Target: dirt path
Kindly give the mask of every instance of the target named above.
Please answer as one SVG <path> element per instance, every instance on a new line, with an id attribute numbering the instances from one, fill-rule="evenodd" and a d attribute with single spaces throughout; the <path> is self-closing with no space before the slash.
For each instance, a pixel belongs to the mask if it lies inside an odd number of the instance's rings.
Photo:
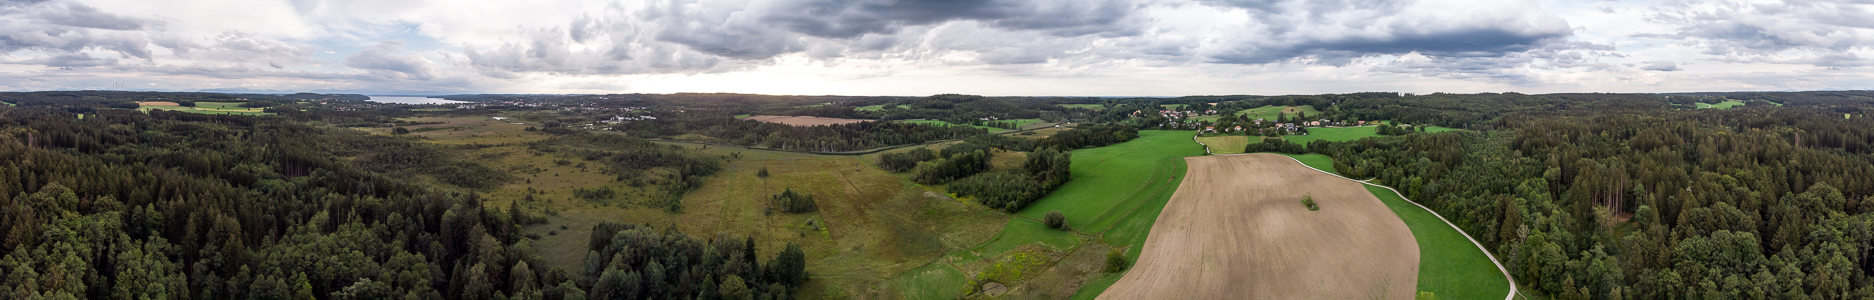
<path id="1" fill-rule="evenodd" d="M 1287 157 L 1274 153 L 1185 158 L 1189 167 L 1186 178 L 1158 218 L 1133 269 L 1101 295 L 1100 299 L 1409 299 L 1415 296 L 1419 251 L 1410 229 L 1379 200 L 1358 184 L 1315 171 Z M 1299 202 L 1303 194 L 1311 195 L 1322 209 L 1311 212 Z"/>

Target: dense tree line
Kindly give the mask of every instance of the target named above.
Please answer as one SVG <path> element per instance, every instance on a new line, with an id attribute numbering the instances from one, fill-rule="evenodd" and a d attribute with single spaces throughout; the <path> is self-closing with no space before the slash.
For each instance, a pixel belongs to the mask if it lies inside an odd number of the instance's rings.
<path id="1" fill-rule="evenodd" d="M 1046 148 L 1029 153 L 1022 167 L 998 172 L 983 173 L 968 177 L 951 184 L 949 190 L 959 195 L 975 197 L 977 201 L 989 207 L 1013 213 L 1040 199 L 1070 179 L 1071 153 L 1058 151 L 1051 148 Z"/>
<path id="2" fill-rule="evenodd" d="M 880 155 L 877 165 L 886 170 L 892 172 L 904 172 L 916 167 L 918 163 L 935 159 L 938 157 L 936 153 L 927 148 L 922 147 L 904 152 L 887 153 Z"/>
<path id="3" fill-rule="evenodd" d="M 662 230 L 629 224 L 603 223 L 594 227 L 589 244 L 590 248 L 581 278 L 592 286 L 586 297 L 590 299 L 786 299 L 807 280 L 804 253 L 797 244 L 789 243 L 772 260 L 760 261 L 754 238 L 741 239 L 723 234 L 705 242 L 667 228 Z M 567 284 L 568 294 L 577 291 Z"/>
<path id="4" fill-rule="evenodd" d="M 1501 129 L 1481 132 L 1448 132 L 1310 144 L 1307 150 L 1335 157 L 1335 169 L 1352 178 L 1373 178 L 1442 213 L 1493 250 L 1521 283 L 1562 299 L 1747 299 L 1776 298 L 1842 299 L 1874 297 L 1874 256 L 1874 166 L 1874 158 L 1867 151 L 1869 120 L 1844 117 L 1840 112 L 1824 107 L 1750 107 L 1725 110 L 1667 110 L 1645 96 L 1622 95 L 1599 99 L 1574 99 L 1570 96 L 1539 101 L 1578 108 L 1511 113 L 1491 119 L 1484 127 Z"/>
<path id="5" fill-rule="evenodd" d="M 1138 129 L 1133 127 L 1116 124 L 1101 124 L 1097 125 L 1080 125 L 1071 130 L 1062 131 L 1039 141 L 1036 145 L 1036 149 L 1051 148 L 1061 151 L 1069 151 L 1078 149 L 1099 147 L 1128 141 L 1139 136 Z"/>
<path id="6" fill-rule="evenodd" d="M 816 211 L 817 207 L 812 194 L 793 191 L 790 186 L 782 192 L 771 196 L 769 206 L 772 209 L 777 209 L 783 212 L 790 213 L 802 213 Z"/>
<path id="7" fill-rule="evenodd" d="M 636 137 L 652 137 L 675 138 L 687 134 L 695 134 L 708 137 L 707 141 L 742 146 L 759 146 L 784 150 L 830 152 L 855 151 L 949 139 L 955 139 L 985 133 L 983 129 L 964 126 L 933 126 L 896 122 L 863 122 L 837 125 L 797 126 L 748 120 L 738 120 L 728 116 L 703 113 L 672 113 L 658 116 L 657 120 L 629 122 L 617 125 L 615 129 Z"/>
<path id="8" fill-rule="evenodd" d="M 944 184 L 985 171 L 989 169 L 989 161 L 992 155 L 990 151 L 978 149 L 972 151 L 956 153 L 929 161 L 921 162 L 912 171 L 912 180 L 924 184 Z M 971 144 L 960 144 L 952 148 Z"/>
<path id="9" fill-rule="evenodd" d="M 1262 141 L 1255 143 L 1249 143 L 1245 148 L 1244 153 L 1267 152 L 1276 152 L 1294 154 L 1303 154 L 1308 152 L 1308 148 L 1300 144 L 1296 144 L 1279 137 L 1267 138 L 1263 138 L 1251 137 Z"/>

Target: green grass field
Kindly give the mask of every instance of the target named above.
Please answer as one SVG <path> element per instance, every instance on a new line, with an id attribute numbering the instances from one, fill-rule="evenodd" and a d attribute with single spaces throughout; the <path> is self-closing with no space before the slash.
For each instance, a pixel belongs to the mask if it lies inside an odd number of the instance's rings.
<path id="1" fill-rule="evenodd" d="M 1356 140 L 1361 138 L 1378 136 L 1376 127 L 1370 126 L 1365 126 L 1361 127 L 1326 127 L 1308 128 L 1310 135 L 1288 135 L 1282 137 L 1293 143 L 1306 144 L 1316 140 L 1343 141 Z M 1459 129 L 1435 126 L 1426 127 L 1426 133 L 1431 133 L 1457 130 Z"/>
<path id="2" fill-rule="evenodd" d="M 1306 165 L 1318 169 L 1338 173 L 1338 169 L 1333 166 L 1332 158 L 1322 154 L 1304 154 L 1300 155 L 1288 154 L 1284 154 L 1296 159 Z"/>
<path id="3" fill-rule="evenodd" d="M 1717 104 L 1697 103 L 1696 104 L 1699 109 L 1726 109 L 1730 108 L 1745 105 L 1744 101 L 1738 100 L 1727 100 Z"/>
<path id="4" fill-rule="evenodd" d="M 1106 109 L 1103 104 L 1060 104 L 1058 105 L 1067 108 L 1082 108 L 1089 109 L 1097 111 Z"/>
<path id="5" fill-rule="evenodd" d="M 1266 119 L 1271 121 L 1276 120 L 1279 112 L 1286 112 L 1288 117 L 1292 118 L 1296 116 L 1298 112 L 1306 113 L 1309 116 L 1317 116 L 1321 113 L 1311 106 L 1264 106 L 1261 107 L 1238 111 L 1238 116 L 1246 116 L 1250 119 Z"/>
<path id="6" fill-rule="evenodd" d="M 958 126 L 960 125 L 940 120 L 906 120 L 900 122 L 941 126 Z M 1024 126 L 1041 122 L 1041 119 L 1016 119 L 1014 120 L 1005 120 L 1013 122 L 1017 123 L 1017 128 Z M 995 127 L 970 125 L 970 126 L 985 129 L 992 132 L 1009 130 Z"/>
<path id="7" fill-rule="evenodd" d="M 1250 136 L 1232 135 L 1225 136 L 1198 137 L 1196 140 L 1201 143 L 1208 146 L 1212 154 L 1229 154 L 1242 153 L 1246 147 L 1250 140 Z"/>
<path id="8" fill-rule="evenodd" d="M 1507 293 L 1509 283 L 1486 255 L 1456 229 L 1447 224 L 1430 212 L 1407 201 L 1391 190 L 1369 184 L 1365 186 L 1368 191 L 1383 202 L 1409 226 L 1420 249 L 1420 270 L 1418 278 L 1418 291 L 1430 291 L 1440 299 L 1494 299 Z M 1338 172 L 1333 168 L 1331 157 L 1319 154 L 1288 155 L 1311 167 L 1332 172 Z"/>
<path id="9" fill-rule="evenodd" d="M 196 107 L 172 106 L 155 106 L 147 105 L 139 107 L 139 111 L 147 112 L 154 109 L 177 111 L 207 114 L 255 115 L 275 115 L 272 113 L 266 113 L 260 108 L 246 108 L 238 107 L 238 102 L 231 106 L 224 106 L 220 105 L 212 106 L 203 106 L 203 104 L 212 102 L 198 102 Z"/>
<path id="10" fill-rule="evenodd" d="M 881 104 L 882 105 L 875 105 L 863 106 L 854 108 L 854 110 L 859 111 L 880 111 L 884 110 L 885 105 Z"/>
<path id="11" fill-rule="evenodd" d="M 1420 267 L 1417 286 L 1420 291 L 1429 291 L 1441 299 L 1496 299 L 1508 292 L 1509 283 L 1485 254 L 1459 232 L 1428 211 L 1406 201 L 1391 190 L 1367 184 L 1367 189 L 1397 214 L 1410 228 L 1420 249 Z"/>
<path id="12" fill-rule="evenodd" d="M 904 299 L 954 299 L 970 288 L 966 284 L 987 266 L 1023 255 L 1043 255 L 1049 265 L 1041 269 L 1032 269 L 1014 282 L 1002 282 L 1017 290 L 1004 297 L 1021 298 L 1058 298 L 1073 293 L 1077 299 L 1095 296 L 1116 281 L 1120 274 L 1078 271 L 1089 268 L 1096 269 L 1105 252 L 1113 247 L 1140 248 L 1152 225 L 1176 188 L 1185 169 L 1182 157 L 1203 155 L 1202 148 L 1191 142 L 1191 133 L 1183 131 L 1141 131 L 1141 137 L 1126 143 L 1073 151 L 1073 179 L 1046 197 L 1008 219 L 998 233 L 976 245 L 946 254 L 945 258 L 902 274 L 892 280 L 891 287 Z M 1039 221 L 1048 211 L 1062 210 L 1074 232 L 1050 229 Z M 1136 260 L 1137 250 L 1128 253 Z"/>
<path id="13" fill-rule="evenodd" d="M 1202 147 L 1190 142 L 1191 133 L 1186 131 L 1140 131 L 1141 137 L 1128 142 L 1104 147 L 1073 151 L 1072 179 L 1049 195 L 1019 212 L 1023 216 L 1041 220 L 1048 211 L 1061 210 L 1072 227 L 1084 232 L 1101 232 L 1115 225 L 1132 213 L 1135 208 L 1161 193 L 1168 199 L 1183 174 L 1183 157 L 1203 155 Z"/>

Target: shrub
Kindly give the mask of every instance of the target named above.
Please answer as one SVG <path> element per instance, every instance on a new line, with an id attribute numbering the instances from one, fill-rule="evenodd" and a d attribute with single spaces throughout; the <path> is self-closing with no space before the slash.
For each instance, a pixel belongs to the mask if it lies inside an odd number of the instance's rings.
<path id="1" fill-rule="evenodd" d="M 404 127 L 396 127 L 392 130 L 394 134 L 407 134 L 411 132 L 412 131 Z"/>
<path id="2" fill-rule="evenodd" d="M 1312 199 L 1311 195 L 1304 195 L 1301 201 L 1310 211 L 1318 211 L 1319 208 L 1315 201 Z"/>
<path id="3" fill-rule="evenodd" d="M 796 192 L 789 188 L 780 193 L 776 194 L 771 197 L 770 206 L 788 213 L 802 213 L 815 211 L 817 207 L 811 194 Z"/>
<path id="4" fill-rule="evenodd" d="M 880 156 L 878 163 L 880 167 L 888 171 L 895 172 L 903 172 L 916 167 L 918 163 L 935 159 L 937 158 L 937 153 L 927 148 L 919 148 L 910 151 L 899 153 L 888 153 Z"/>
<path id="5" fill-rule="evenodd" d="M 1045 222 L 1048 227 L 1059 230 L 1067 230 L 1067 224 L 1063 214 L 1061 211 L 1056 210 L 1048 212 L 1045 216 Z"/>
<path id="6" fill-rule="evenodd" d="M 761 178 L 765 178 L 770 176 L 770 174 L 767 168 L 765 167 L 764 167 L 760 169 L 756 175 Z"/>
<path id="7" fill-rule="evenodd" d="M 1107 254 L 1106 264 L 1104 270 L 1106 272 L 1110 273 L 1122 271 L 1129 267 L 1131 262 L 1129 260 L 1125 255 L 1123 249 L 1114 249 Z"/>

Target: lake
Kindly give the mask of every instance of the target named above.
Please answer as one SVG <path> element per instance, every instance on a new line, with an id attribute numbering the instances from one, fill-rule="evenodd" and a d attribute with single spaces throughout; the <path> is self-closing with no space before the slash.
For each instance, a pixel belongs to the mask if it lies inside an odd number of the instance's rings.
<path id="1" fill-rule="evenodd" d="M 466 103 L 468 102 L 449 100 L 440 98 L 418 97 L 377 96 L 370 96 L 369 101 L 384 103 L 407 104 L 441 104 L 462 103 Z"/>

